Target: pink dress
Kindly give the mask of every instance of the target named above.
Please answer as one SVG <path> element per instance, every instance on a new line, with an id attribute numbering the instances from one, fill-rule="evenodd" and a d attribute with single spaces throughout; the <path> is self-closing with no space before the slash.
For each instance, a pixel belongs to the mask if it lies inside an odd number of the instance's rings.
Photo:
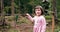
<path id="1" fill-rule="evenodd" d="M 30 15 L 29 18 L 28 16 L 29 20 L 34 21 L 34 25 L 33 32 L 45 32 L 46 28 L 46 21 L 44 16 L 38 16 L 40 17 L 35 16 L 33 19 Z"/>

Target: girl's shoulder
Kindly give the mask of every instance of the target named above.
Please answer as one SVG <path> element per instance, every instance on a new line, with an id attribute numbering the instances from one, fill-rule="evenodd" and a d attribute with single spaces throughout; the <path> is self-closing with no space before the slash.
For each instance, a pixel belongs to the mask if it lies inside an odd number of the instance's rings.
<path id="1" fill-rule="evenodd" d="M 42 21 L 43 18 L 45 21 L 45 16 L 43 15 L 39 17 Z"/>
<path id="2" fill-rule="evenodd" d="M 38 17 L 36 16 L 34 16 L 33 19 L 45 19 L 44 15 L 42 15 Z"/>
<path id="3" fill-rule="evenodd" d="M 40 18 L 45 18 L 44 15 L 41 15 Z"/>
<path id="4" fill-rule="evenodd" d="M 46 17 L 43 15 L 39 17 L 44 18 Z"/>
<path id="5" fill-rule="evenodd" d="M 34 18 L 45 18 L 44 15 L 42 15 L 38 17 L 36 16 L 32 17 Z"/>

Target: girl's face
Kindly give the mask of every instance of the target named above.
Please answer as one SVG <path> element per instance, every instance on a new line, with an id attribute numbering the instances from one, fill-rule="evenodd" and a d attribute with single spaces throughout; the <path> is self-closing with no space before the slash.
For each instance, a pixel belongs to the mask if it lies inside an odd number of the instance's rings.
<path id="1" fill-rule="evenodd" d="M 40 16 L 41 14 L 41 9 L 40 8 L 36 8 L 35 10 L 36 16 Z"/>

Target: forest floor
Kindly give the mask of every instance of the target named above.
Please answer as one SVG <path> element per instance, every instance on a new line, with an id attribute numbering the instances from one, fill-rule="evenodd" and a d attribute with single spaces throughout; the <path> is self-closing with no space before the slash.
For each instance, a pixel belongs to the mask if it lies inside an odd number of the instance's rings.
<path id="1" fill-rule="evenodd" d="M 34 23 L 30 21 L 25 17 L 22 17 L 22 16 L 18 18 L 17 22 L 15 18 L 16 17 L 10 16 L 6 16 L 5 18 L 7 19 L 5 19 L 6 23 L 10 25 L 10 28 L 6 30 L 6 32 L 33 32 L 33 27 Z M 52 27 L 51 24 L 52 23 L 48 24 L 46 28 L 46 32 L 51 32 L 52 31 Z M 60 30 L 59 29 L 59 31 L 60 31 Z M 0 30 L 0 32 L 1 32 L 1 31 Z M 4 32 L 5 32 L 5 31 L 4 31 Z"/>

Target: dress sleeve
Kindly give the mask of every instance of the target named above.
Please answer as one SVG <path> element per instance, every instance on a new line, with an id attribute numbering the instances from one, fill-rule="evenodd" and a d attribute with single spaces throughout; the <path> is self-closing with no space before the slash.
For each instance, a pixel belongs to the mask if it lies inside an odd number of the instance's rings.
<path id="1" fill-rule="evenodd" d="M 46 28 L 46 21 L 44 17 L 41 19 L 42 23 L 41 28 L 41 32 L 45 32 Z"/>
<path id="2" fill-rule="evenodd" d="M 34 20 L 33 21 L 34 17 L 33 19 L 29 14 L 28 19 L 33 22 Z"/>

